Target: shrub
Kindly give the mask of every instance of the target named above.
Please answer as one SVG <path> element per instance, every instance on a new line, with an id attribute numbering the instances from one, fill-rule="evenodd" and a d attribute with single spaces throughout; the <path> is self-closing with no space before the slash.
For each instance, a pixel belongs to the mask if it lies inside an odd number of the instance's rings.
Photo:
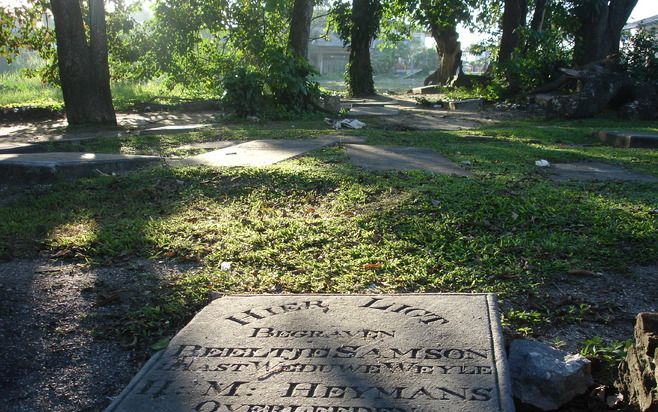
<path id="1" fill-rule="evenodd" d="M 233 109 L 238 116 L 243 117 L 259 114 L 262 109 L 264 101 L 264 83 L 261 75 L 253 71 L 243 68 L 237 68 L 225 75 L 222 82 L 224 91 L 222 98 L 222 103 L 228 108 Z"/>

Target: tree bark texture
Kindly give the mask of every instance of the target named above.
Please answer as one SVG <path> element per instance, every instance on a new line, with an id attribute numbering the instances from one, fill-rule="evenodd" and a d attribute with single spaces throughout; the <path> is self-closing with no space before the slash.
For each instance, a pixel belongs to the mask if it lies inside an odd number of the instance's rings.
<path id="1" fill-rule="evenodd" d="M 580 26 L 576 33 L 574 52 L 574 59 L 577 65 L 582 65 L 603 59 L 609 55 L 619 53 L 621 35 L 622 29 L 639 0 L 592 0 L 592 5 L 581 5 L 574 10 Z"/>
<path id="2" fill-rule="evenodd" d="M 314 0 L 295 0 L 293 7 L 289 38 L 289 45 L 292 51 L 298 56 L 304 58 L 308 58 L 308 45 L 310 36 L 311 24 L 313 12 Z"/>
<path id="3" fill-rule="evenodd" d="M 90 18 L 90 41 L 86 37 L 80 3 L 73 0 L 51 0 L 51 7 L 55 23 L 60 80 L 68 123 L 72 125 L 91 124 L 116 125 L 116 119 L 112 103 L 109 79 L 109 70 L 107 52 L 107 41 L 103 0 L 89 0 Z"/>
<path id="4" fill-rule="evenodd" d="M 533 13 L 533 17 L 531 21 L 531 25 L 530 26 L 533 31 L 538 32 L 542 32 L 544 28 L 544 24 L 546 20 L 547 7 L 549 0 L 535 0 L 535 8 Z"/>
<path id="5" fill-rule="evenodd" d="M 350 53 L 348 67 L 348 90 L 350 95 L 356 97 L 364 97 L 376 94 L 372 74 L 372 69 L 370 51 L 370 45 L 376 30 L 372 30 L 372 18 L 373 20 L 372 0 L 354 0 L 352 8 L 352 28 L 350 46 Z"/>
<path id="6" fill-rule="evenodd" d="M 515 49 L 519 46 L 520 40 L 520 34 L 518 29 L 526 26 L 526 18 L 528 10 L 528 4 L 527 0 L 505 0 L 504 6 L 502 28 L 502 34 L 499 52 L 498 61 L 499 66 L 510 60 Z"/>
<path id="7" fill-rule="evenodd" d="M 445 29 L 441 29 L 437 27 L 432 27 L 431 32 L 436 44 L 437 52 L 439 56 L 439 66 L 435 72 L 425 79 L 425 85 L 431 84 L 440 85 L 451 85 L 461 76 L 463 76 L 462 67 L 462 56 L 461 43 L 458 41 L 459 37 L 455 26 Z"/>

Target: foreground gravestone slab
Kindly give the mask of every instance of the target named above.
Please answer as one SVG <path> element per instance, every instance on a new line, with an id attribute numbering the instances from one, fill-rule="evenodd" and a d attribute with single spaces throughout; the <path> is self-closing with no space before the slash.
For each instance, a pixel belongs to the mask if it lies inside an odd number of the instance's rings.
<path id="1" fill-rule="evenodd" d="M 50 153 L 13 154 L 0 154 L 0 182 L 14 184 L 43 183 L 49 183 L 59 179 L 71 179 L 83 177 L 96 176 L 100 174 L 119 174 L 131 171 L 149 164 L 159 163 L 160 157 L 146 156 L 68 152 L 52 152 Z"/>
<path id="2" fill-rule="evenodd" d="M 470 176 L 470 174 L 448 159 L 440 155 L 431 149 L 414 147 L 371 146 L 350 144 L 345 146 L 351 162 L 357 166 L 370 170 L 423 170 L 434 173 L 440 174 L 460 176 Z"/>
<path id="3" fill-rule="evenodd" d="M 237 296 L 220 298 L 203 310 L 172 340 L 167 349 L 150 361 L 106 411 L 289 412 L 359 412 L 514 411 L 495 296 L 486 294 L 460 295 L 427 295 L 317 295 Z"/>
<path id="4" fill-rule="evenodd" d="M 623 181 L 646 182 L 658 182 L 658 178 L 652 176 L 630 171 L 622 167 L 610 164 L 598 162 L 583 162 L 579 163 L 559 164 L 552 164 L 549 170 L 552 179 L 558 181 L 567 181 L 571 180 L 582 181 Z"/>
<path id="5" fill-rule="evenodd" d="M 603 142 L 614 147 L 625 148 L 658 148 L 658 134 L 635 132 L 602 131 L 601 131 L 594 132 L 594 136 L 599 138 Z"/>
<path id="6" fill-rule="evenodd" d="M 296 140 L 257 140 L 244 143 L 218 150 L 202 154 L 185 160 L 182 163 L 186 165 L 202 165 L 218 167 L 238 167 L 242 166 L 259 167 L 267 166 L 273 164 L 296 157 L 310 151 L 316 150 L 331 144 L 337 143 L 336 139 L 328 138 L 320 138 L 318 139 Z"/>

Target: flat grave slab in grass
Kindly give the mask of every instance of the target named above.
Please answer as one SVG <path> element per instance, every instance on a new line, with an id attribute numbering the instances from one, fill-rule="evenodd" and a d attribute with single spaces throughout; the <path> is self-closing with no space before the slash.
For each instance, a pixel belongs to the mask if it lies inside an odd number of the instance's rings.
<path id="1" fill-rule="evenodd" d="M 204 149 L 217 150 L 236 145 L 238 143 L 234 141 L 212 141 L 210 142 L 206 142 L 192 143 L 177 147 L 176 150 L 185 150 Z"/>
<path id="2" fill-rule="evenodd" d="M 25 153 L 34 153 L 32 152 L 43 150 L 39 145 L 30 143 L 12 142 L 6 143 L 0 143 L 0 154 Z"/>
<path id="3" fill-rule="evenodd" d="M 553 180 L 562 181 L 576 180 L 577 181 L 627 181 L 642 182 L 658 182 L 658 178 L 652 176 L 630 171 L 620 166 L 598 162 L 579 162 L 581 163 L 552 164 L 549 170 L 550 175 Z"/>
<path id="4" fill-rule="evenodd" d="M 369 105 L 354 105 L 349 112 L 349 116 L 396 116 L 400 114 L 400 110 L 398 108 L 394 108 L 385 106 Z"/>
<path id="5" fill-rule="evenodd" d="M 627 148 L 658 148 L 658 134 L 635 132 L 605 131 L 594 132 L 594 136 L 599 138 L 603 142 L 614 147 Z"/>
<path id="6" fill-rule="evenodd" d="M 266 166 L 296 157 L 310 151 L 316 150 L 334 143 L 339 142 L 335 139 L 329 138 L 323 138 L 319 139 L 297 140 L 256 140 L 228 147 L 218 150 L 202 154 L 177 163 L 185 165 L 204 165 L 218 167 L 237 167 L 241 166 L 260 167 Z"/>
<path id="7" fill-rule="evenodd" d="M 137 132 L 140 135 L 153 135 L 176 134 L 188 133 L 202 130 L 214 126 L 211 124 L 186 124 L 182 125 L 172 125 L 150 128 L 145 129 Z"/>
<path id="8" fill-rule="evenodd" d="M 459 411 L 468 412 L 513 411 L 503 340 L 495 296 L 487 294 L 425 294 L 421 295 L 265 295 L 222 297 L 200 312 L 170 343 L 168 347 L 149 362 L 106 411 L 111 412 L 153 411 L 246 412 L 412 412 Z"/>
<path id="9" fill-rule="evenodd" d="M 348 144 L 346 150 L 351 162 L 355 165 L 365 169 L 382 171 L 387 170 L 422 170 L 439 174 L 461 176 L 470 176 L 471 174 L 453 162 L 437 153 L 433 149 L 413 147 L 375 146 L 360 145 Z"/>
<path id="10" fill-rule="evenodd" d="M 72 152 L 52 152 L 48 153 L 12 154 L 0 154 L 0 179 L 1 183 L 17 184 L 40 183 L 49 183 L 59 179 L 69 179 L 93 176 L 101 174 L 125 173 L 147 165 L 156 163 L 160 161 L 160 157 L 129 155 L 84 153 Z"/>

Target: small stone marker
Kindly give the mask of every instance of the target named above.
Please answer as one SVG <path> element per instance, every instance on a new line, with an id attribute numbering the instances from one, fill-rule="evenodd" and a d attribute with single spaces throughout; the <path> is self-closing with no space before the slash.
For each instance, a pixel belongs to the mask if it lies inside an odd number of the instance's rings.
<path id="1" fill-rule="evenodd" d="M 551 178 L 557 181 L 566 181 L 570 180 L 583 181 L 624 181 L 647 182 L 658 182 L 658 178 L 652 176 L 630 171 L 622 167 L 610 164 L 598 162 L 579 162 L 581 163 L 559 164 L 551 164 L 550 168 Z"/>
<path id="2" fill-rule="evenodd" d="M 111 174 L 119 174 L 131 171 L 146 165 L 160 162 L 160 157 L 151 156 L 85 153 L 69 152 L 52 152 L 50 153 L 13 154 L 0 154 L 0 182 L 24 184 L 33 183 L 49 183 L 59 179 L 71 179 L 83 177 L 96 176 L 100 173 Z"/>
<path id="3" fill-rule="evenodd" d="M 460 110 L 461 111 L 478 111 L 482 110 L 483 104 L 484 103 L 483 99 L 465 99 L 467 100 L 448 101 L 448 109 L 454 111 Z"/>
<path id="4" fill-rule="evenodd" d="M 599 138 L 603 142 L 614 147 L 625 148 L 658 148 L 658 134 L 645 133 L 639 132 L 626 132 L 604 131 L 594 132 L 594 136 Z"/>
<path id="5" fill-rule="evenodd" d="M 437 153 L 433 149 L 413 147 L 371 146 L 363 145 L 350 144 L 346 146 L 348 155 L 352 163 L 365 169 L 372 170 L 423 170 L 434 173 L 440 174 L 462 176 L 470 176 L 471 174 L 461 168 L 453 162 Z"/>
<path id="6" fill-rule="evenodd" d="M 514 411 L 495 295 L 485 294 L 418 295 L 312 295 L 240 296 L 220 298 L 204 309 L 172 340 L 167 349 L 151 359 L 106 412 L 151 411 L 244 412 L 357 412 Z"/>

